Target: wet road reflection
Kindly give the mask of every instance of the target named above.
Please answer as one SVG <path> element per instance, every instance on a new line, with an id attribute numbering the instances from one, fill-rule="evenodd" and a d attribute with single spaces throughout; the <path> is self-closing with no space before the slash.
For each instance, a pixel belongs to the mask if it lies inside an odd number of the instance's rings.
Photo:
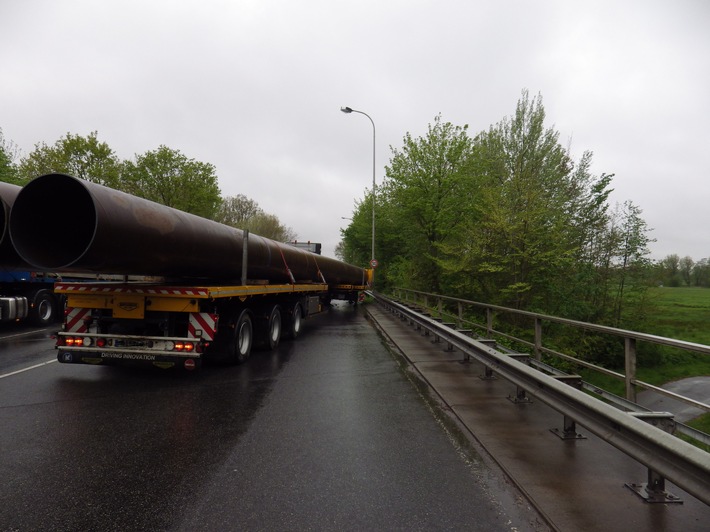
<path id="1" fill-rule="evenodd" d="M 453 528 L 484 519 L 487 529 L 509 530 L 502 509 L 483 495 L 471 460 L 455 448 L 360 311 L 344 306 L 309 320 L 301 339 L 282 343 L 274 353 L 256 353 L 242 367 L 206 367 L 196 374 L 52 364 L 0 380 L 0 479 L 0 530 L 114 530 L 321 529 L 373 529 L 393 525 L 402 529 Z M 52 356 L 51 343 L 46 343 L 42 357 Z"/>

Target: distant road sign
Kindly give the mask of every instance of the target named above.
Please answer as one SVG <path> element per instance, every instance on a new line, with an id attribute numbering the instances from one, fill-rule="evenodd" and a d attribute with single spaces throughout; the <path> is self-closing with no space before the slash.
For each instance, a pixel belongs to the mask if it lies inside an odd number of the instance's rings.
<path id="1" fill-rule="evenodd" d="M 379 264 L 377 260 L 376 259 L 372 259 L 370 262 L 370 264 L 372 268 L 376 268 L 378 265 Z"/>

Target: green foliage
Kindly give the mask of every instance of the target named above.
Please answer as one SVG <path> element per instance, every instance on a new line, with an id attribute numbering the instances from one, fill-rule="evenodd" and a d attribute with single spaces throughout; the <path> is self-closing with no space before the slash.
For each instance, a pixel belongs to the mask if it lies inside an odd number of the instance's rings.
<path id="1" fill-rule="evenodd" d="M 281 224 L 275 215 L 267 214 L 259 207 L 258 203 L 241 194 L 236 196 L 228 197 L 222 200 L 215 220 L 219 222 L 236 228 L 248 230 L 252 233 L 274 240 L 282 242 L 287 242 L 296 240 L 296 234 L 292 229 Z"/>
<path id="2" fill-rule="evenodd" d="M 86 137 L 68 133 L 50 146 L 45 143 L 36 143 L 34 151 L 21 160 L 18 171 L 21 181 L 27 182 L 36 177 L 51 173 L 62 173 L 114 188 L 120 188 L 120 161 L 108 144 L 99 141 L 97 132 L 92 132 Z"/>
<path id="3" fill-rule="evenodd" d="M 189 159 L 177 150 L 161 145 L 157 150 L 151 151 L 136 156 L 135 162 L 127 161 L 123 164 L 122 185 L 124 190 L 134 195 L 171 207 L 206 218 L 212 219 L 216 216 L 221 202 L 215 167 L 211 164 Z"/>
<path id="4" fill-rule="evenodd" d="M 407 133 L 401 148 L 393 148 L 385 179 L 377 196 L 377 257 L 382 266 L 378 271 L 378 286 L 400 286 L 628 328 L 643 321 L 650 307 L 646 294 L 651 266 L 647 259 L 648 231 L 639 208 L 629 202 L 611 209 L 608 202 L 613 174 L 591 174 L 592 153 L 586 151 L 577 162 L 559 142 L 559 133 L 545 125 L 545 113 L 541 96 L 531 97 L 524 90 L 513 115 L 470 138 L 467 126 L 459 127 L 436 117 L 424 137 L 414 138 Z M 343 231 L 342 255 L 366 263 L 370 238 L 371 199 L 367 197 L 357 206 L 349 227 Z"/>
<path id="5" fill-rule="evenodd" d="M 710 329 L 708 325 L 710 321 L 710 289 L 691 287 L 687 288 L 683 287 L 655 287 L 649 289 L 648 296 L 650 301 L 655 307 L 651 317 L 643 325 L 639 330 L 647 333 L 676 338 L 682 340 L 710 346 Z"/>
<path id="6" fill-rule="evenodd" d="M 406 259 L 414 263 L 417 275 L 409 278 L 409 286 L 438 290 L 441 282 L 441 261 L 445 253 L 445 246 L 465 217 L 466 203 L 462 201 L 470 191 L 470 174 L 465 170 L 471 150 L 471 141 L 467 134 L 467 126 L 459 127 L 443 121 L 439 115 L 429 127 L 427 136 L 414 139 L 407 133 L 402 150 L 393 150 L 393 156 L 386 170 L 387 181 L 380 191 L 387 206 L 385 220 L 389 221 L 390 226 L 397 229 L 397 236 L 407 242 L 407 248 L 397 250 L 406 254 Z M 386 249 L 390 252 L 386 258 L 390 259 L 392 249 Z"/>
<path id="7" fill-rule="evenodd" d="M 686 423 L 688 425 L 706 434 L 710 434 L 710 414 L 705 414 Z M 685 440 L 690 442 L 709 453 L 710 451 L 710 446 L 698 442 L 681 434 L 680 437 Z"/>
<path id="8" fill-rule="evenodd" d="M 0 181 L 23 185 L 38 176 L 53 173 L 63 173 L 129 193 L 152 201 L 236 227 L 242 228 L 265 237 L 284 242 L 295 240 L 296 234 L 292 229 L 281 224 L 276 216 L 264 212 L 256 202 L 241 195 L 221 199 L 215 167 L 211 164 L 189 159 L 177 150 L 163 146 L 135 157 L 135 161 L 120 161 L 108 144 L 98 140 L 98 132 L 93 132 L 85 137 L 68 133 L 50 146 L 43 142 L 35 145 L 35 149 L 26 157 L 22 158 L 19 164 L 15 164 L 19 151 L 13 143 L 5 140 L 0 128 Z"/>
<path id="9" fill-rule="evenodd" d="M 18 151 L 14 143 L 5 139 L 1 127 L 0 129 L 0 181 L 19 185 L 22 184 L 17 175 L 17 168 L 14 161 L 17 156 Z"/>
<path id="10" fill-rule="evenodd" d="M 241 194 L 240 195 L 223 198 L 220 204 L 215 220 L 221 223 L 237 228 L 244 228 L 248 220 L 263 212 L 256 201 L 252 200 Z"/>
<path id="11" fill-rule="evenodd" d="M 350 225 L 345 229 L 340 231 L 343 238 L 340 253 L 340 258 L 346 262 L 363 267 L 367 267 L 371 258 L 372 213 L 372 195 L 370 191 L 366 196 L 361 203 L 357 201 Z M 383 222 L 381 216 L 376 225 L 378 236 L 385 233 L 381 226 Z M 382 244 L 380 241 L 377 249 L 382 249 Z"/>
<path id="12" fill-rule="evenodd" d="M 681 258 L 676 254 L 671 254 L 656 263 L 653 268 L 655 285 L 674 287 L 685 286 L 706 287 L 710 287 L 710 259 L 706 258 L 701 258 L 697 262 L 688 256 Z"/>

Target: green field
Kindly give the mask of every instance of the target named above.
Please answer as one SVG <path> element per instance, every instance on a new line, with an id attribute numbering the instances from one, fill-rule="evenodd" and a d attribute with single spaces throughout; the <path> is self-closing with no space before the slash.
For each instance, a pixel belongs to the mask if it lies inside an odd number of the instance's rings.
<path id="1" fill-rule="evenodd" d="M 674 288 L 660 287 L 651 289 L 651 297 L 653 304 L 652 318 L 643 332 L 706 345 L 710 345 L 710 289 L 683 287 Z M 703 375 L 710 375 L 710 355 L 693 355 L 665 349 L 664 361 L 656 367 L 639 367 L 638 376 L 643 381 L 658 385 L 685 377 Z M 710 414 L 705 414 L 687 424 L 710 434 Z"/>
<path id="2" fill-rule="evenodd" d="M 652 318 L 643 332 L 702 344 L 710 345 L 710 288 L 669 288 L 663 287 L 650 289 L 650 298 L 653 304 Z"/>
<path id="3" fill-rule="evenodd" d="M 702 288 L 663 288 L 651 288 L 650 297 L 652 304 L 649 316 L 640 332 L 706 345 L 710 345 L 710 289 Z M 667 347 L 640 344 L 637 374 L 639 379 L 654 385 L 659 385 L 686 377 L 704 375 L 710 376 L 710 355 L 689 352 L 684 350 Z"/>

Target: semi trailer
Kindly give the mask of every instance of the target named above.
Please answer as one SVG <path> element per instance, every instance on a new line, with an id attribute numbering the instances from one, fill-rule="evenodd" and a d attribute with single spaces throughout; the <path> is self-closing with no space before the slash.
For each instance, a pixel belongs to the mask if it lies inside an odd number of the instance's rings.
<path id="1" fill-rule="evenodd" d="M 361 293 L 370 286 L 372 272 L 304 249 L 256 235 L 115 190 L 63 174 L 50 174 L 33 179 L 17 194 L 10 214 L 9 231 L 17 258 L 37 268 L 65 273 L 80 272 L 129 276 L 134 281 L 106 282 L 56 282 L 54 292 L 66 299 L 65 319 L 56 344 L 59 362 L 86 364 L 145 364 L 165 368 L 177 367 L 191 370 L 199 368 L 205 359 L 238 364 L 248 358 L 254 346 L 273 350 L 283 338 L 298 338 L 306 317 L 326 309 L 334 299 L 357 303 Z M 41 228 L 54 227 L 51 236 Z"/>

